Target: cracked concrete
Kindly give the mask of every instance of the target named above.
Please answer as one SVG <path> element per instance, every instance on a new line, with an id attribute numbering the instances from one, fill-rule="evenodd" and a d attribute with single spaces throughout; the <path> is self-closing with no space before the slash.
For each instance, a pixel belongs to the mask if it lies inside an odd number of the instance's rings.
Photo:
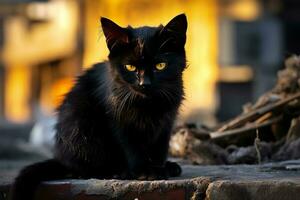
<path id="1" fill-rule="evenodd" d="M 49 200 L 54 199 L 96 200 L 105 199 L 146 200 L 155 199 L 178 200 L 182 199 L 203 200 L 246 200 L 251 199 L 294 200 L 299 199 L 300 189 L 300 160 L 295 160 L 286 162 L 266 164 L 261 166 L 255 165 L 242 165 L 198 166 L 184 165 L 182 176 L 170 180 L 152 181 L 140 181 L 100 180 L 96 179 L 80 180 L 64 180 L 45 182 L 41 184 L 37 192 L 37 199 Z M 22 165 L 27 164 L 26 162 L 10 164 L 7 162 L 4 164 L 0 162 L 0 175 L 1 179 L 0 190 L 3 194 L 7 192 L 10 184 L 13 178 Z"/>

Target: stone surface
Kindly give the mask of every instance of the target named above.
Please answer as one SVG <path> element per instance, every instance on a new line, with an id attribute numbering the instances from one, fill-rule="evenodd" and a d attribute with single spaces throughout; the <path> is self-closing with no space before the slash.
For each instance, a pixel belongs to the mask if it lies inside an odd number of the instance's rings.
<path id="1" fill-rule="evenodd" d="M 300 192 L 300 181 L 290 180 L 278 181 L 270 180 L 265 181 L 235 181 L 237 182 L 229 181 L 216 181 L 210 184 L 206 192 L 206 200 L 242 200 L 240 199 L 247 200 L 267 200 L 265 199 L 274 200 L 298 200 Z"/>
<path id="2" fill-rule="evenodd" d="M 95 179 L 83 180 L 76 180 L 54 181 L 42 184 L 39 189 L 36 199 L 42 199 L 46 200 L 55 199 L 67 199 L 71 197 L 73 199 L 92 199 L 97 197 L 97 199 L 129 199 L 133 200 L 136 199 L 140 200 L 161 199 L 171 200 L 191 199 L 195 194 L 197 192 L 198 199 L 204 199 L 206 190 L 210 182 L 208 178 L 196 178 L 192 179 L 175 180 L 161 181 L 130 181 L 108 180 L 99 180 Z"/>
<path id="3" fill-rule="evenodd" d="M 169 200 L 179 200 L 183 199 L 202 200 L 230 200 L 241 199 L 245 200 L 252 199 L 293 200 L 299 199 L 300 189 L 300 160 L 285 161 L 287 162 L 266 164 L 261 166 L 253 165 L 239 165 L 201 166 L 183 165 L 183 175 L 172 180 L 152 181 L 136 181 L 102 180 L 93 179 L 83 180 L 64 180 L 45 182 L 40 185 L 37 191 L 37 199 L 50 200 L 66 200 L 70 199 L 79 200 L 102 200 L 113 199 L 136 200 L 152 200 L 156 199 Z M 21 166 L 28 164 L 26 161 L 22 162 L 4 161 L 0 163 L 0 200 L 4 199 L 13 178 Z"/>

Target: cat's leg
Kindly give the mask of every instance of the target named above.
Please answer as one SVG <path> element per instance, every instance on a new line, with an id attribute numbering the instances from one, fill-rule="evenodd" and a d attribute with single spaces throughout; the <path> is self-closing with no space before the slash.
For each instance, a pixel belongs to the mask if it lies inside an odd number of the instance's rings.
<path id="1" fill-rule="evenodd" d="M 136 146 L 135 146 L 132 145 L 125 148 L 125 153 L 128 160 L 128 173 L 127 175 L 129 178 L 141 180 L 149 180 L 153 179 L 153 173 L 151 169 L 150 168 L 150 162 L 148 154 L 147 154 L 143 148 Z"/>
<path id="2" fill-rule="evenodd" d="M 139 134 L 134 132 L 133 130 L 129 131 L 127 129 L 126 134 L 122 133 L 118 133 L 116 138 L 122 149 L 127 161 L 128 167 L 122 174 L 115 176 L 118 177 L 125 178 L 130 179 L 147 180 L 151 180 L 156 179 L 155 174 L 151 166 L 151 161 L 149 155 L 149 153 L 144 141 L 139 137 L 143 133 Z"/>
<path id="3" fill-rule="evenodd" d="M 116 176 L 118 178 L 126 179 L 127 178 L 132 179 L 147 180 L 162 179 L 166 179 L 170 176 L 178 176 L 182 170 L 178 164 L 170 162 L 166 162 L 168 151 L 170 135 L 170 129 L 169 129 L 162 133 L 161 133 L 157 140 L 150 146 L 146 145 L 144 140 L 138 137 L 144 133 L 134 133 L 134 131 L 126 131 L 126 134 L 118 133 L 117 135 L 117 139 L 125 155 L 128 165 L 128 170 Z"/>
<path id="4" fill-rule="evenodd" d="M 157 176 L 174 177 L 178 176 L 181 174 L 182 170 L 180 166 L 175 162 L 167 161 L 168 152 L 169 146 L 170 134 L 171 130 L 165 130 L 160 136 L 152 147 L 150 153 L 151 160 L 153 166 L 158 166 L 163 167 L 164 170 L 159 171 L 162 173 Z"/>

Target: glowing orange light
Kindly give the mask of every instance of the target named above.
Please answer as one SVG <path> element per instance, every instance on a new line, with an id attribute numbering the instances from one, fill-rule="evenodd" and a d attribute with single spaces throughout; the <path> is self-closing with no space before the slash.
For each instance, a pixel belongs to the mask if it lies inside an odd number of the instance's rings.
<path id="1" fill-rule="evenodd" d="M 51 91 L 52 102 L 54 106 L 55 107 L 59 106 L 64 98 L 64 95 L 70 90 L 74 83 L 72 78 L 66 78 L 56 81 L 53 85 Z"/>
<path id="2" fill-rule="evenodd" d="M 15 67 L 8 68 L 6 73 L 5 86 L 5 115 L 8 120 L 15 122 L 22 122 L 27 121 L 30 117 L 29 101 L 30 95 L 30 69 L 25 66 L 13 66 Z"/>

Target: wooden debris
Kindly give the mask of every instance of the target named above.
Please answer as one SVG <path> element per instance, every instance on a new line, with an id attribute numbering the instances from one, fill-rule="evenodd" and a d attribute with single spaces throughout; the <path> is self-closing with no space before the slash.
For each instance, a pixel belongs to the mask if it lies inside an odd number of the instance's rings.
<path id="1" fill-rule="evenodd" d="M 184 145 L 185 149 L 177 153 L 173 151 L 172 155 L 176 155 L 188 159 L 197 164 L 209 164 L 213 163 L 218 164 L 227 163 L 231 164 L 244 163 L 253 164 L 258 162 L 263 162 L 273 160 L 296 159 L 300 158 L 300 56 L 293 56 L 285 61 L 286 68 L 278 72 L 278 79 L 274 88 L 264 94 L 253 104 L 249 103 L 243 107 L 243 111 L 240 115 L 219 127 L 212 130 L 186 126 L 184 130 L 185 134 L 184 137 L 176 132 L 177 138 L 177 142 L 172 138 L 170 146 L 170 152 L 176 145 L 183 144 L 181 140 L 185 140 Z M 222 159 L 217 160 L 207 159 L 211 156 Z M 257 132 L 259 132 L 259 138 L 257 138 Z M 207 154 L 202 152 L 210 152 Z"/>
<path id="2" fill-rule="evenodd" d="M 295 140 L 299 138 L 300 138 L 300 117 L 296 118 L 294 118 L 291 123 L 290 129 L 288 131 L 286 138 L 286 142 L 290 142 Z"/>
<path id="3" fill-rule="evenodd" d="M 257 109 L 251 111 L 236 118 L 223 126 L 219 129 L 218 128 L 218 132 L 222 132 L 228 130 L 236 128 L 243 126 L 247 123 L 251 122 L 258 119 L 260 117 L 269 112 L 280 112 L 283 107 L 288 103 L 296 99 L 299 99 L 300 97 L 300 92 L 289 97 L 271 104 L 268 104 L 264 106 Z"/>
<path id="4" fill-rule="evenodd" d="M 217 144 L 223 147 L 225 147 L 231 144 L 239 145 L 243 144 L 242 146 L 253 144 L 253 142 L 256 136 L 256 130 L 259 130 L 261 134 L 260 135 L 261 138 L 265 138 L 268 137 L 270 130 L 266 131 L 270 125 L 278 122 L 282 119 L 282 115 L 277 117 L 273 118 L 266 121 L 260 124 L 254 123 L 250 123 L 243 127 L 230 130 L 221 132 L 219 131 L 210 133 L 210 135 L 212 139 L 211 140 Z"/>
<path id="5" fill-rule="evenodd" d="M 191 131 L 196 128 L 190 128 L 186 126 L 182 126 L 177 128 L 174 134 L 171 139 L 170 143 L 169 154 L 174 157 L 180 157 L 185 159 L 191 164 L 202 164 L 200 165 L 207 164 L 211 164 L 209 165 L 216 164 L 226 164 L 227 162 L 226 157 L 227 159 L 227 153 L 224 149 L 217 145 L 212 142 L 208 141 L 206 137 L 201 136 L 204 140 L 199 139 L 199 137 L 195 137 L 203 134 L 199 132 L 198 133 Z"/>

